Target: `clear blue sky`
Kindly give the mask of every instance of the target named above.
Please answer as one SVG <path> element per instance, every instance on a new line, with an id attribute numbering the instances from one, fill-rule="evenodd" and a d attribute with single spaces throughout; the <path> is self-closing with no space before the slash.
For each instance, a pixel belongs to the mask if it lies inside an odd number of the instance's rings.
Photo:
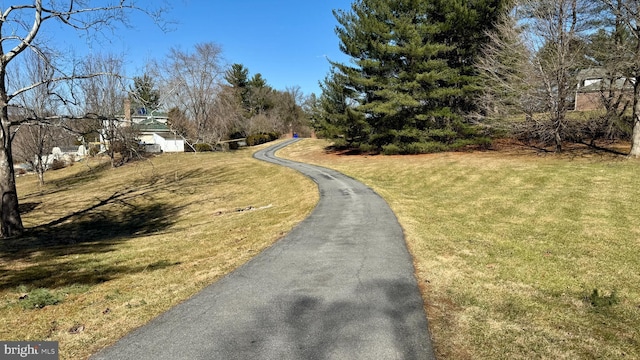
<path id="1" fill-rule="evenodd" d="M 349 9 L 351 0 L 196 0 L 177 0 L 172 2 L 173 8 L 167 17 L 176 21 L 172 31 L 164 33 L 148 19 L 138 15 L 131 19 L 134 29 L 126 29 L 109 36 L 112 42 L 93 46 L 95 52 L 127 53 L 127 76 L 141 75 L 148 59 L 161 59 L 173 45 L 190 52 L 197 43 L 213 42 L 221 46 L 226 64 L 239 63 L 249 69 L 250 74 L 261 73 L 271 87 L 281 90 L 293 86 L 299 86 L 306 95 L 319 92 L 318 81 L 322 80 L 330 68 L 327 58 L 346 62 L 347 58 L 339 51 L 339 41 L 334 31 L 337 23 L 332 13 L 332 9 Z M 87 43 L 79 40 L 75 45 L 79 53 L 84 53 Z"/>

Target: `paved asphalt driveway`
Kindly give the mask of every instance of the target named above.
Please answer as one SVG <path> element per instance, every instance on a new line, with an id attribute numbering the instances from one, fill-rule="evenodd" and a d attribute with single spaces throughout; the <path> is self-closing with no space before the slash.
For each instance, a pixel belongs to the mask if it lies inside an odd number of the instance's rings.
<path id="1" fill-rule="evenodd" d="M 412 260 L 407 251 L 400 226 L 387 204 L 368 187 L 333 170 L 276 158 L 274 152 L 296 140 L 291 140 L 258 152 L 255 158 L 294 168 L 318 183 L 321 195 L 319 203 L 310 216 L 284 238 L 243 266 L 193 297 L 128 335 L 116 344 L 95 355 L 92 359 L 348 359 L 434 359 L 422 302 L 413 273 Z"/>

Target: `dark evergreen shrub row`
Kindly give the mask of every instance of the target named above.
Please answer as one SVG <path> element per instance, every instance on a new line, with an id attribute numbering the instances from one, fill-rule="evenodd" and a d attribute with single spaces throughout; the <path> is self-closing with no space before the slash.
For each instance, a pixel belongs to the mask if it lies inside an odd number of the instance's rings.
<path id="1" fill-rule="evenodd" d="M 273 133 L 263 133 L 251 135 L 246 138 L 246 142 L 248 146 L 253 146 L 273 141 L 279 138 L 279 134 L 275 133 L 271 132 Z"/>

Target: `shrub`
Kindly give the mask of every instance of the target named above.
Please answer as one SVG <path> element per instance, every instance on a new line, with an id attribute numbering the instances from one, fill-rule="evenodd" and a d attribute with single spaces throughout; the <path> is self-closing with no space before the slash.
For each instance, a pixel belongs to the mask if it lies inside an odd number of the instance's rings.
<path id="1" fill-rule="evenodd" d="M 334 138 L 336 139 L 331 139 L 333 140 L 333 144 L 332 147 L 336 149 L 341 150 L 348 149 L 350 144 L 343 138 Z"/>
<path id="2" fill-rule="evenodd" d="M 356 147 L 363 153 L 378 153 L 379 151 L 378 147 L 374 145 L 366 143 L 362 143 L 360 144 L 354 143 L 354 146 L 358 146 Z"/>
<path id="3" fill-rule="evenodd" d="M 474 146 L 484 148 L 489 148 L 492 143 L 491 139 L 484 137 L 477 137 L 472 139 L 459 139 L 454 142 L 450 147 L 454 150 L 458 150 L 470 146 Z"/>
<path id="4" fill-rule="evenodd" d="M 423 154 L 440 152 L 448 150 L 447 145 L 439 142 L 435 142 L 431 141 L 432 142 L 416 142 L 404 145 L 404 154 Z"/>
<path id="5" fill-rule="evenodd" d="M 51 164 L 50 167 L 51 170 L 57 170 L 61 169 L 65 167 L 65 163 L 63 160 L 55 159 L 54 159 Z"/>
<path id="6" fill-rule="evenodd" d="M 237 131 L 230 134 L 228 135 L 229 139 L 234 139 L 245 138 L 246 136 L 244 132 L 240 131 Z"/>
<path id="7" fill-rule="evenodd" d="M 207 152 L 214 151 L 214 147 L 212 145 L 204 143 L 196 143 L 198 144 L 194 144 L 194 145 L 196 152 Z"/>
<path id="8" fill-rule="evenodd" d="M 97 155 L 100 151 L 100 145 L 90 145 L 89 150 L 89 155 L 93 157 Z"/>
<path id="9" fill-rule="evenodd" d="M 385 155 L 397 155 L 402 153 L 402 149 L 397 145 L 395 144 L 387 144 L 382 147 L 382 153 Z"/>
<path id="10" fill-rule="evenodd" d="M 250 146 L 254 146 L 256 145 L 258 140 L 257 139 L 257 135 L 249 135 L 246 139 L 247 145 Z"/>
<path id="11" fill-rule="evenodd" d="M 279 138 L 279 135 L 276 133 L 261 133 L 259 134 L 254 134 L 250 135 L 246 138 L 246 142 L 248 146 L 253 146 L 258 145 L 272 141 L 273 141 Z"/>

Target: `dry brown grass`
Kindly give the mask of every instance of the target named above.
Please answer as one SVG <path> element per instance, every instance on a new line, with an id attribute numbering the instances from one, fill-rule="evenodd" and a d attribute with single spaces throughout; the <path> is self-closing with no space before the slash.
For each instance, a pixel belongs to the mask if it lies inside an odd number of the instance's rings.
<path id="1" fill-rule="evenodd" d="M 517 359 L 640 358 L 640 259 L 638 255 L 640 228 L 637 217 L 640 212 L 640 163 L 610 154 L 577 149 L 558 155 L 510 147 L 498 152 L 449 153 L 414 156 L 340 156 L 323 151 L 328 143 L 318 140 L 306 140 L 282 151 L 281 155 L 300 161 L 307 161 L 339 170 L 370 185 L 389 202 L 404 229 L 423 293 L 438 359 Z M 592 296 L 594 288 L 598 290 L 598 296 Z"/>
<path id="2" fill-rule="evenodd" d="M 227 153 L 169 154 L 111 170 L 106 163 L 93 161 L 46 174 L 47 184 L 41 189 L 32 175 L 18 178 L 18 189 L 28 234 L 26 238 L 7 241 L 0 243 L 0 340 L 60 340 L 61 359 L 84 358 L 189 297 L 204 287 L 244 263 L 285 234 L 311 211 L 318 199 L 316 185 L 295 171 L 251 159 L 251 149 Z M 40 309 L 23 308 L 29 299 L 19 300 L 22 296 L 40 288 L 46 289 L 63 302 Z"/>

